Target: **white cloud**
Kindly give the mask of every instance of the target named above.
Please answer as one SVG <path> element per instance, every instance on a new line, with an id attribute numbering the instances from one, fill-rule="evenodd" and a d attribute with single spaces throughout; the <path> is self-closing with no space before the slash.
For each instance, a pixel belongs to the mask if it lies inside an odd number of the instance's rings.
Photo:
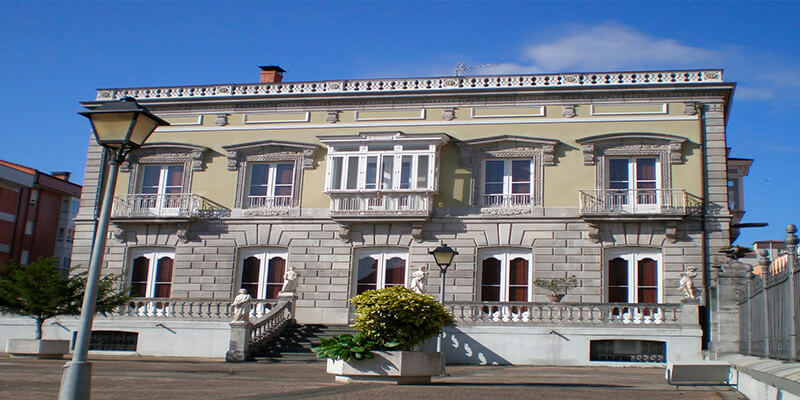
<path id="1" fill-rule="evenodd" d="M 695 68 L 715 63 L 722 56 L 718 51 L 685 45 L 673 39 L 653 37 L 629 27 L 612 23 L 607 23 L 593 27 L 575 26 L 559 30 L 568 32 L 560 39 L 553 42 L 531 44 L 523 49 L 521 63 L 504 63 L 484 70 L 490 73 L 523 73 L 576 71 L 596 71 L 679 68 Z"/>

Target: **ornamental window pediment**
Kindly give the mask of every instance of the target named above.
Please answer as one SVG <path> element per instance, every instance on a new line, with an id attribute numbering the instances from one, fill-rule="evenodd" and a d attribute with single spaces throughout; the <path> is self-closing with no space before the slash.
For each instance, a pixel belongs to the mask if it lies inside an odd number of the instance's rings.
<path id="1" fill-rule="evenodd" d="M 482 212 L 491 213 L 501 212 L 508 213 L 530 212 L 531 207 L 542 206 L 543 178 L 543 166 L 555 166 L 555 149 L 560 141 L 556 140 L 507 135 L 462 141 L 458 143 L 462 164 L 471 171 L 471 204 L 482 207 Z"/>
<path id="2" fill-rule="evenodd" d="M 205 155 L 210 149 L 201 146 L 173 143 L 149 143 L 132 152 L 120 167 L 120 172 L 130 172 L 132 177 L 129 181 L 129 193 L 150 193 L 156 188 L 154 193 L 186 193 L 190 190 L 193 172 L 205 170 Z"/>
<path id="3" fill-rule="evenodd" d="M 229 171 L 237 171 L 237 181 L 235 207 L 249 209 L 248 214 L 260 214 L 265 210 L 286 210 L 299 206 L 303 169 L 314 167 L 314 156 L 317 146 L 312 144 L 270 140 L 264 141 L 224 146 L 228 162 L 227 167 Z"/>
<path id="4" fill-rule="evenodd" d="M 684 189 L 673 189 L 671 175 L 672 165 L 684 163 L 683 146 L 688 141 L 685 137 L 655 133 L 612 133 L 581 138 L 576 140 L 583 152 L 584 165 L 595 167 L 595 188 L 581 190 L 579 194 L 582 212 L 587 213 L 595 213 L 660 214 L 676 212 L 683 213 L 684 205 Z"/>

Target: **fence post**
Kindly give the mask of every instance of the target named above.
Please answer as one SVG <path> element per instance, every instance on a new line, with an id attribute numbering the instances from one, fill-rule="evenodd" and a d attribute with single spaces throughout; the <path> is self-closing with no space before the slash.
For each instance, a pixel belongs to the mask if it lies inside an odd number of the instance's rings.
<path id="1" fill-rule="evenodd" d="M 797 293 L 795 293 L 795 273 L 797 266 L 796 253 L 796 247 L 798 243 L 798 237 L 794 234 L 798 231 L 794 224 L 789 224 L 786 228 L 786 236 L 784 240 L 787 254 L 787 261 L 786 268 L 789 275 L 789 300 L 792 305 L 791 310 L 790 351 L 790 359 L 794 360 L 798 358 L 797 347 L 797 332 L 798 304 Z"/>
<path id="2" fill-rule="evenodd" d="M 770 268 L 769 270 L 770 262 L 769 255 L 766 249 L 759 249 L 759 263 L 761 266 L 761 279 L 758 280 L 761 282 L 764 300 L 762 310 L 760 310 L 763 316 L 764 330 L 764 357 L 769 357 L 770 351 L 770 322 L 769 303 L 769 299 L 766 281 L 767 277 L 770 273 Z"/>

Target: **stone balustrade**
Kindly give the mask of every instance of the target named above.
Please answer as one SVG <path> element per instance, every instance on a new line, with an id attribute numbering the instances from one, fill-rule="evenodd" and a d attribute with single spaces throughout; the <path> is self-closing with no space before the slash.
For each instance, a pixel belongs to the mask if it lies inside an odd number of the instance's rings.
<path id="1" fill-rule="evenodd" d="M 485 325 L 510 324 L 573 325 L 677 325 L 686 324 L 683 317 L 684 305 L 680 304 L 581 303 L 499 302 L 449 302 L 444 304 L 458 324 Z M 695 317 L 694 324 L 698 322 Z"/>
<path id="2" fill-rule="evenodd" d="M 164 87 L 103 89 L 97 91 L 96 100 L 102 101 L 114 100 L 129 96 L 138 100 L 223 97 L 276 96 L 291 94 L 303 95 L 333 93 L 389 93 L 440 90 L 452 91 L 456 90 L 541 88 L 552 87 L 584 87 L 640 85 L 662 85 L 723 82 L 722 70 L 674 70 L 668 71 L 540 74 L 417 78 L 342 80 L 337 81 L 291 82 Z"/>

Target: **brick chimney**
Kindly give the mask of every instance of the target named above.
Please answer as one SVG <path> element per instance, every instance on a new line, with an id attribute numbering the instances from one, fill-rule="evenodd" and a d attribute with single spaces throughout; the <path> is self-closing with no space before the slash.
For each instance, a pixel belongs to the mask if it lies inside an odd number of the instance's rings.
<path id="1" fill-rule="evenodd" d="M 287 71 L 278 66 L 260 66 L 261 71 L 260 74 L 260 83 L 275 83 L 282 82 L 283 77 L 283 73 Z"/>
<path id="2" fill-rule="evenodd" d="M 69 182 L 71 176 L 71 172 L 65 171 L 55 171 L 50 174 L 56 178 Z"/>

